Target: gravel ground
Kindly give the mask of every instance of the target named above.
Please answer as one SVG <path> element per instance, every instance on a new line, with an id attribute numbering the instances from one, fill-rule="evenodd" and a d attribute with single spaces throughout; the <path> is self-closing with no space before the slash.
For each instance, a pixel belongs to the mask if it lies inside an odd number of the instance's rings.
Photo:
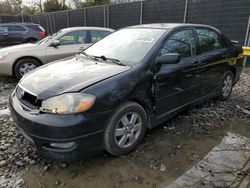
<path id="1" fill-rule="evenodd" d="M 148 132 L 144 143 L 139 147 L 137 151 L 125 157 L 128 160 L 134 160 L 137 165 L 148 165 L 150 169 L 156 170 L 157 169 L 161 172 L 166 172 L 166 165 L 161 157 L 161 156 L 166 155 L 170 156 L 175 154 L 177 150 L 182 148 L 181 144 L 172 145 L 169 150 L 155 154 L 154 158 L 147 157 L 147 153 L 151 152 L 157 146 L 157 142 L 173 135 L 179 137 L 197 135 L 209 135 L 211 131 L 218 129 L 224 126 L 229 122 L 235 121 L 239 119 L 242 121 L 249 121 L 250 113 L 250 68 L 246 68 L 243 73 L 240 81 L 234 88 L 231 99 L 225 102 L 217 101 L 212 101 L 191 109 L 174 118 L 159 128 Z M 0 187 L 12 187 L 16 188 L 21 187 L 25 187 L 25 183 L 22 177 L 25 172 L 29 171 L 30 166 L 37 166 L 40 173 L 44 173 L 51 169 L 67 168 L 67 164 L 57 162 L 53 162 L 44 158 L 38 154 L 37 149 L 28 143 L 15 127 L 12 119 L 9 114 L 8 107 L 8 98 L 17 83 L 12 78 L 0 78 L 0 163 Z M 141 177 L 137 177 L 133 180 L 143 184 Z M 192 154 L 191 159 L 195 161 L 200 157 Z M 55 185 L 65 185 L 59 179 L 59 182 L 55 182 Z M 107 154 L 101 154 L 100 158 L 107 158 Z M 114 181 L 114 185 L 119 185 L 119 180 Z M 116 174 L 113 179 L 119 179 Z M 42 184 L 38 183 L 39 187 L 44 187 Z M 150 186 L 155 187 L 156 185 Z"/>

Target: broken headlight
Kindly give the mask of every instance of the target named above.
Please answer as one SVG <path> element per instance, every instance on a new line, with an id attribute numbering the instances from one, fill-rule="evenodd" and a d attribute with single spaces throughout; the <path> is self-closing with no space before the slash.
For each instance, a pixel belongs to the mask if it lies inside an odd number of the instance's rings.
<path id="1" fill-rule="evenodd" d="M 89 94 L 81 93 L 69 93 L 58 96 L 52 97 L 48 99 L 43 101 L 40 109 L 41 111 L 46 113 L 61 114 L 71 114 L 78 113 L 86 111 L 92 107 L 95 101 L 95 96 Z"/>

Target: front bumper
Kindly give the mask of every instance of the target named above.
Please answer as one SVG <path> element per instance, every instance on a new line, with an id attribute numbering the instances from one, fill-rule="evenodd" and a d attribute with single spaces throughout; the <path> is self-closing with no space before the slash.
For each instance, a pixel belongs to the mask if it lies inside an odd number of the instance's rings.
<path id="1" fill-rule="evenodd" d="M 70 161 L 78 159 L 82 157 L 88 157 L 98 152 L 103 150 L 103 135 L 106 125 L 107 119 L 111 112 L 109 111 L 91 115 L 85 117 L 83 114 L 63 115 L 43 114 L 39 113 L 35 114 L 24 110 L 20 102 L 15 95 L 12 95 L 9 101 L 11 114 L 18 128 L 25 137 L 29 140 L 34 143 L 40 153 L 49 158 L 57 160 L 66 161 Z M 74 142 L 75 144 L 71 147 L 67 148 L 63 148 L 53 147 L 49 144 L 54 143 L 69 143 Z"/>

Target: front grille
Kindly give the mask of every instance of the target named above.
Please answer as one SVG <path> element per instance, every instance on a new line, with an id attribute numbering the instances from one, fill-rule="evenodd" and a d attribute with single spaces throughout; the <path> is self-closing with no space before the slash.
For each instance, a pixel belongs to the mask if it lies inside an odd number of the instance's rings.
<path id="1" fill-rule="evenodd" d="M 41 105 L 41 100 L 38 99 L 37 96 L 34 95 L 23 89 L 19 86 L 17 86 L 15 94 L 16 94 L 16 96 L 22 104 L 30 109 L 38 109 Z"/>

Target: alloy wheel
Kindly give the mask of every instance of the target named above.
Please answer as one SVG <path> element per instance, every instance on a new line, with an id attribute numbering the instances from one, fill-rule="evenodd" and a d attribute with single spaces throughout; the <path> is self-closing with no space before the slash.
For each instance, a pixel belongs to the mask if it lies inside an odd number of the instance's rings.
<path id="1" fill-rule="evenodd" d="M 23 76 L 29 72 L 35 69 L 36 67 L 37 69 L 37 66 L 31 63 L 25 63 L 20 67 L 20 71 L 19 71 L 21 76 Z"/>
<path id="2" fill-rule="evenodd" d="M 227 75 L 224 79 L 222 89 L 222 94 L 224 97 L 228 97 L 226 96 L 230 95 L 233 85 L 233 80 L 231 75 Z"/>
<path id="3" fill-rule="evenodd" d="M 117 125 L 116 126 L 114 134 L 116 144 L 121 148 L 127 148 L 134 144 L 138 139 L 141 133 L 142 129 L 142 119 L 138 113 L 134 112 L 130 113 L 128 113 L 122 116 Z"/>

